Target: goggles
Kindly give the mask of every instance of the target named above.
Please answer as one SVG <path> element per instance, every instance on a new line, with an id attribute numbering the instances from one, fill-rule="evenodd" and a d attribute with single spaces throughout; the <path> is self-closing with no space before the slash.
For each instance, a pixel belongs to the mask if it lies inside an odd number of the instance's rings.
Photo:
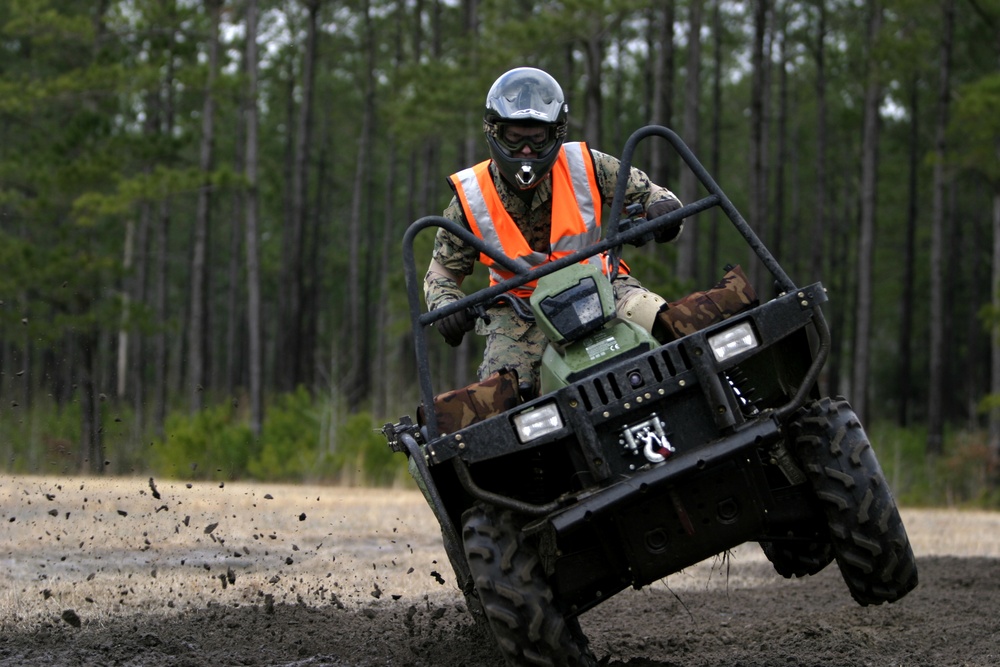
<path id="1" fill-rule="evenodd" d="M 523 151 L 525 146 L 529 146 L 533 152 L 540 154 L 545 152 L 556 141 L 556 127 L 549 125 L 530 126 L 498 123 L 494 135 L 499 145 L 511 155 Z"/>

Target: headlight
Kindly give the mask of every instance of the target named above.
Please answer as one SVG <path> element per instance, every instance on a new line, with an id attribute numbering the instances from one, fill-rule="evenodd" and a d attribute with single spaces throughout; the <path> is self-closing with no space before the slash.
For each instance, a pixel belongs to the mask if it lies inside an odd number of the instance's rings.
<path id="1" fill-rule="evenodd" d="M 563 428 L 563 423 L 555 403 L 548 403 L 534 409 L 518 414 L 512 418 L 521 442 L 526 443 Z"/>
<path id="2" fill-rule="evenodd" d="M 541 301 L 540 306 L 544 315 L 564 341 L 578 340 L 588 333 L 600 328 L 606 320 L 600 299 L 596 282 L 593 278 L 588 277 L 559 293 L 545 298 Z"/>
<path id="3" fill-rule="evenodd" d="M 708 341 L 717 361 L 721 361 L 757 347 L 759 344 L 748 321 L 736 326 L 709 337 Z"/>
<path id="4" fill-rule="evenodd" d="M 616 312 L 614 293 L 610 282 L 599 267 L 600 261 L 570 265 L 539 279 L 530 299 L 530 303 L 539 327 L 549 341 L 561 346 L 581 339 L 599 329 L 614 318 Z"/>

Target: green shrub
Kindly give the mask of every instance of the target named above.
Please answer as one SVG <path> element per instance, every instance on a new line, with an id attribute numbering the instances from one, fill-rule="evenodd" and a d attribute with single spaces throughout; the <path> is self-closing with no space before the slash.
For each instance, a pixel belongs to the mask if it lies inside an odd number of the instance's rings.
<path id="1" fill-rule="evenodd" d="M 355 485 L 390 485 L 407 482 L 406 457 L 392 452 L 377 429 L 373 418 L 367 411 L 344 416 L 331 399 L 315 399 L 304 388 L 281 395 L 267 408 L 259 440 L 253 437 L 245 414 L 239 414 L 228 404 L 206 408 L 196 415 L 174 414 L 167 419 L 165 438 L 154 442 L 149 463 L 153 473 L 163 476 L 199 479 L 232 479 L 249 477 L 263 481 L 330 481 Z"/>
<path id="2" fill-rule="evenodd" d="M 180 478 L 203 479 L 233 479 L 245 476 L 254 444 L 252 432 L 248 424 L 239 420 L 232 405 L 228 403 L 203 409 L 194 415 L 171 414 L 166 420 L 164 439 L 154 442 L 150 459 L 152 470 L 159 475 Z"/>
<path id="3" fill-rule="evenodd" d="M 315 473 L 316 467 L 320 462 L 320 416 L 312 398 L 306 390 L 300 387 L 297 391 L 280 396 L 273 406 L 267 410 L 257 454 L 248 463 L 247 472 L 256 479 L 271 481 L 296 481 L 304 479 Z"/>
<path id="4" fill-rule="evenodd" d="M 0 409 L 0 455 L 6 470 L 17 473 L 58 473 L 75 472 L 77 465 L 81 423 L 79 405 L 76 401 L 60 407 L 50 400 L 43 399 L 35 402 L 29 409 L 13 401 L 5 402 Z"/>
<path id="5" fill-rule="evenodd" d="M 920 506 L 934 503 L 932 499 L 937 494 L 933 488 L 933 476 L 925 463 L 926 431 L 922 428 L 901 428 L 889 422 L 877 423 L 866 429 L 870 441 L 896 499 L 901 505 Z"/>
<path id="6" fill-rule="evenodd" d="M 963 430 L 946 434 L 942 456 L 928 457 L 926 453 L 927 431 L 922 427 L 901 428 L 889 423 L 878 423 L 868 430 L 868 435 L 895 497 L 900 505 L 917 506 L 961 506 L 1000 507 L 1000 498 L 990 478 L 990 459 L 985 432 L 974 430 Z"/>
<path id="7" fill-rule="evenodd" d="M 369 413 L 362 412 L 348 416 L 336 431 L 335 447 L 328 461 L 328 468 L 341 483 L 356 484 L 371 484 L 381 486 L 395 484 L 407 478 L 406 456 L 391 452 L 384 437 L 377 431 L 375 422 Z"/>
<path id="8" fill-rule="evenodd" d="M 990 469 L 991 459 L 986 431 L 960 431 L 946 441 L 945 452 L 939 462 L 943 484 L 944 502 L 948 505 L 996 506 L 997 496 L 996 490 L 991 488 Z"/>

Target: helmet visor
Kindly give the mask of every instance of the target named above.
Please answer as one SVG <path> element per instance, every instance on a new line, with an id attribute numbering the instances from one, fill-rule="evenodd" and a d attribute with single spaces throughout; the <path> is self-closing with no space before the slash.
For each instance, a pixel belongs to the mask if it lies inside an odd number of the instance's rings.
<path id="1" fill-rule="evenodd" d="M 527 145 L 535 154 L 544 154 L 555 144 L 558 137 L 556 127 L 551 125 L 529 125 L 506 123 L 497 123 L 495 137 L 499 145 L 507 154 L 512 156 L 516 153 L 520 153 Z"/>
<path id="2" fill-rule="evenodd" d="M 487 96 L 486 105 L 489 114 L 496 120 L 549 123 L 561 122 L 565 114 L 565 105 L 563 93 L 557 82 L 545 72 L 531 68 L 519 68 L 510 71 L 500 77 L 493 85 Z"/>

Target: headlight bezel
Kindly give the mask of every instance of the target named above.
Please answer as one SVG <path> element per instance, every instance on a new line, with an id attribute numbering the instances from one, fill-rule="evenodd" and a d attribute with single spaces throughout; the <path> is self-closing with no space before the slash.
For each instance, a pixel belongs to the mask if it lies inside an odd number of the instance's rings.
<path id="1" fill-rule="evenodd" d="M 520 444 L 528 444 L 563 429 L 565 425 L 555 401 L 549 401 L 512 415 L 511 421 Z"/>
<path id="2" fill-rule="evenodd" d="M 744 320 L 706 337 L 706 343 L 711 350 L 717 363 L 721 363 L 760 347 L 760 341 L 750 320 Z"/>

